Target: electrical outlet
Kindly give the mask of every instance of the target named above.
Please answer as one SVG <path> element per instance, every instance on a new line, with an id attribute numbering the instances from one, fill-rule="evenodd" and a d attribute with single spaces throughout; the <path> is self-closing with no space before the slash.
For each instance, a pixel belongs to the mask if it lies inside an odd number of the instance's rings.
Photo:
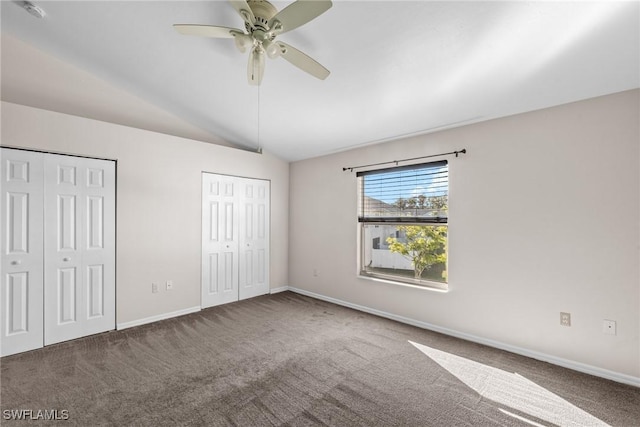
<path id="1" fill-rule="evenodd" d="M 560 314 L 560 324 L 563 326 L 571 326 L 571 315 L 570 313 L 562 312 Z"/>
<path id="2" fill-rule="evenodd" d="M 616 321 L 610 320 L 604 320 L 603 323 L 603 333 L 612 335 L 616 335 Z"/>
<path id="3" fill-rule="evenodd" d="M 167 282 L 166 280 L 166 289 L 168 290 L 172 290 L 173 288 L 173 282 L 172 280 L 168 280 Z"/>
<path id="4" fill-rule="evenodd" d="M 313 269 L 313 277 L 318 277 L 319 275 L 319 273 L 317 269 Z"/>
<path id="5" fill-rule="evenodd" d="M 158 293 L 159 291 L 158 284 L 156 283 L 152 283 L 152 293 Z"/>

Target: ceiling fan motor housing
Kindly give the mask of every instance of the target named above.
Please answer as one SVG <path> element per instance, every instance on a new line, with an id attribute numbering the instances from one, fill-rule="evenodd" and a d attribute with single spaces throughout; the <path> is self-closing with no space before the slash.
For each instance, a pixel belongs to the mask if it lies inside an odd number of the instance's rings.
<path id="1" fill-rule="evenodd" d="M 278 12 L 276 8 L 269 2 L 265 0 L 248 0 L 247 3 L 254 15 L 255 19 L 254 26 L 266 32 L 270 30 L 268 23 Z M 245 27 L 247 31 L 251 33 L 251 28 L 249 24 L 245 22 Z"/>

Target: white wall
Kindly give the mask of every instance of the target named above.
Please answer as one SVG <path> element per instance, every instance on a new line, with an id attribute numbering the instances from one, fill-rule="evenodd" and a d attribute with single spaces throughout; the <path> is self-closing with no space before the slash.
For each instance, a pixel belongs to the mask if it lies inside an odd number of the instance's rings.
<path id="1" fill-rule="evenodd" d="M 576 103 L 294 163 L 290 167 L 289 285 L 317 294 L 520 348 L 610 371 L 640 381 L 640 284 L 639 261 L 640 235 L 640 91 L 635 90 Z M 356 173 L 341 171 L 345 167 L 446 152 L 464 148 L 469 152 L 459 158 L 450 158 L 449 291 L 445 293 L 361 279 L 357 275 Z M 602 334 L 602 319 L 617 320 L 617 336 Z M 571 312 L 572 327 L 560 326 L 559 312 Z"/>
<path id="2" fill-rule="evenodd" d="M 270 284 L 273 289 L 288 284 L 288 163 L 266 153 L 262 155 L 230 148 L 44 110 L 3 102 L 2 113 L 1 145 L 112 159 L 117 160 L 117 274 L 116 278 L 117 308 L 117 324 L 126 323 L 200 306 L 201 232 L 201 171 L 271 180 L 271 221 Z M 151 294 L 151 282 L 163 283 L 173 279 L 175 289 Z"/>

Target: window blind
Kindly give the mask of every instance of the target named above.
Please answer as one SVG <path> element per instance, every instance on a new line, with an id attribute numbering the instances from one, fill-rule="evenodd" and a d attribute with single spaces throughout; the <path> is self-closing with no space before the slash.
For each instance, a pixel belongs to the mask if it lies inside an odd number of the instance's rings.
<path id="1" fill-rule="evenodd" d="M 447 223 L 448 201 L 448 161 L 435 162 L 369 171 L 357 172 L 359 183 L 359 209 L 358 218 L 359 222 L 404 222 L 427 223 Z"/>

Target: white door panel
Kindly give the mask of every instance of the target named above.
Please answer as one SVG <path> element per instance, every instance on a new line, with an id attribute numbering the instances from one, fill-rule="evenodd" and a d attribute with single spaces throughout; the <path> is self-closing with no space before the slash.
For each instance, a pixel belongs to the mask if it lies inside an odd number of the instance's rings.
<path id="1" fill-rule="evenodd" d="M 115 164 L 109 161 L 53 155 L 45 156 L 45 279 L 44 288 L 45 344 L 50 344 L 110 330 L 115 328 Z"/>
<path id="2" fill-rule="evenodd" d="M 235 201 L 237 197 L 238 185 L 236 178 L 204 173 L 203 178 L 203 230 L 202 250 L 202 307 L 209 307 L 230 302 L 237 301 L 238 289 L 238 259 L 237 255 L 238 247 L 238 206 Z"/>
<path id="3" fill-rule="evenodd" d="M 42 153 L 2 148 L 0 154 L 1 165 L 2 203 L 1 222 L 2 226 L 1 261 L 2 282 L 0 293 L 0 355 L 4 356 L 37 348 L 43 346 L 43 202 L 43 180 Z"/>
<path id="4" fill-rule="evenodd" d="M 242 181 L 243 189 L 239 202 L 241 206 L 241 216 L 240 220 L 244 227 L 240 232 L 240 280 L 239 299 L 245 299 L 269 293 L 268 272 L 269 220 L 269 181 L 254 179 L 245 179 Z"/>

